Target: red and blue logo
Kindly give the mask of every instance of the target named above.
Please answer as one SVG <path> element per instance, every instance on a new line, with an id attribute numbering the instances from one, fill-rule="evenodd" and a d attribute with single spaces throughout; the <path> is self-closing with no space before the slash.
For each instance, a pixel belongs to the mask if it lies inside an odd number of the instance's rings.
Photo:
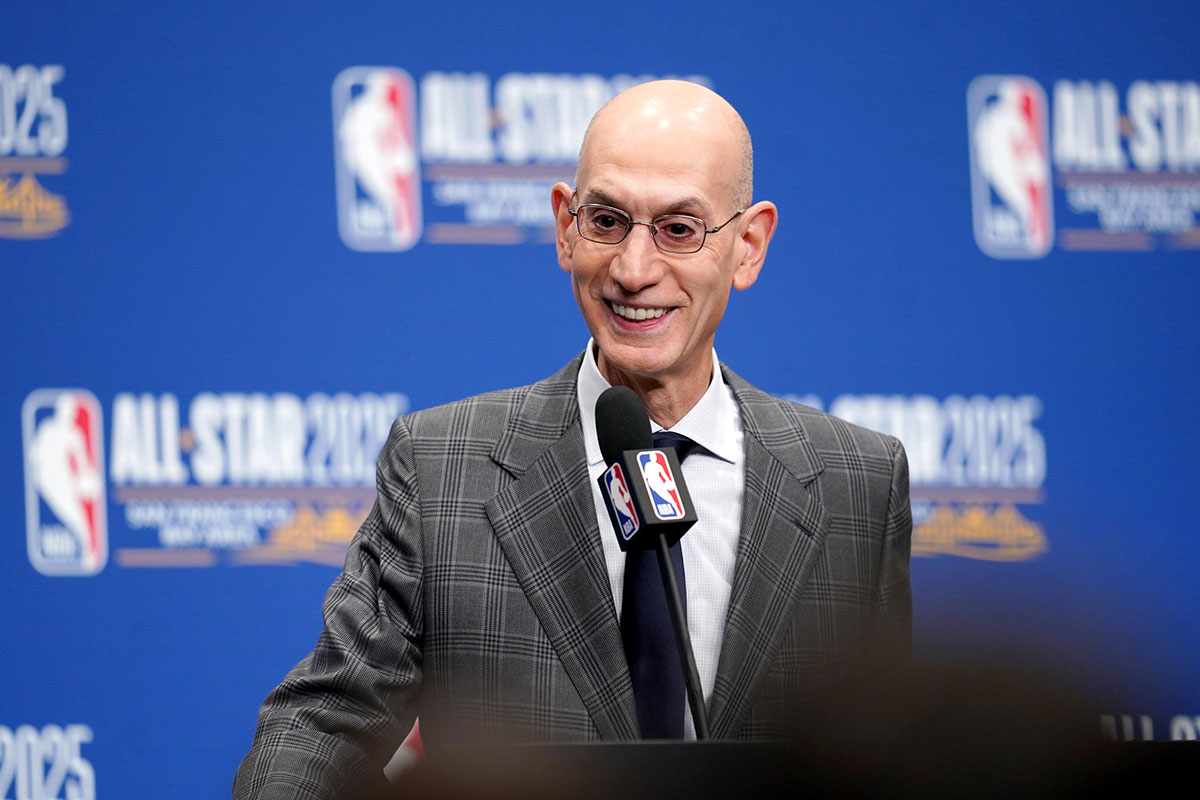
<path id="1" fill-rule="evenodd" d="M 415 98 L 413 81 L 407 72 L 395 67 L 359 67 L 344 69 L 334 82 L 333 93 L 335 124 L 339 230 L 344 241 L 351 248 L 362 251 L 401 251 L 410 249 L 419 241 L 422 228 L 420 165 L 417 152 Z"/>
<path id="2" fill-rule="evenodd" d="M 661 520 L 670 520 L 682 518 L 686 514 L 675 479 L 665 455 L 661 451 L 653 450 L 638 453 L 637 458 L 643 481 L 649 493 L 654 513 Z"/>
<path id="3" fill-rule="evenodd" d="M 990 256 L 997 258 L 1037 258 L 1046 255 L 1052 247 L 1054 235 L 1047 101 L 1041 85 L 1024 76 L 984 75 L 973 80 L 968 90 L 968 104 L 972 191 L 975 235 L 979 247 Z"/>
<path id="4" fill-rule="evenodd" d="M 101 436 L 101 411 L 99 403 L 91 393 L 80 389 L 62 390 L 41 389 L 30 393 L 23 406 L 22 417 L 24 440 L 28 553 L 33 566 L 44 575 L 95 575 L 106 565 L 108 554 L 103 446 Z"/>
<path id="5" fill-rule="evenodd" d="M 620 464 L 616 463 L 605 473 L 605 484 L 610 500 L 610 507 L 614 510 L 621 536 L 627 541 L 631 539 L 640 528 L 627 482 Z"/>

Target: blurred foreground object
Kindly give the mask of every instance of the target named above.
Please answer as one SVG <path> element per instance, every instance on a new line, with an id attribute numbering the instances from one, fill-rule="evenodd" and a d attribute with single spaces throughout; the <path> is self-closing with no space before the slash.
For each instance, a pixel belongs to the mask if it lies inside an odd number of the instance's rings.
<path id="1" fill-rule="evenodd" d="M 453 798 L 536 798 L 793 797 L 798 795 L 832 797 L 991 797 L 1056 798 L 1093 792 L 1143 794 L 1149 788 L 1200 779 L 1200 744 L 1193 742 L 1102 742 L 1095 705 L 1076 685 L 1018 663 L 977 664 L 941 663 L 914 666 L 903 678 L 890 680 L 875 671 L 832 677 L 812 693 L 822 699 L 797 712 L 794 742 L 785 743 L 712 742 L 521 746 L 472 745 L 435 751 L 401 778 L 393 796 Z"/>

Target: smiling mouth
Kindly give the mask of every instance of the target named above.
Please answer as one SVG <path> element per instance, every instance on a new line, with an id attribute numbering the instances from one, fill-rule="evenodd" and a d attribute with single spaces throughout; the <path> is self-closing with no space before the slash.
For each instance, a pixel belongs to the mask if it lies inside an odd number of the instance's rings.
<path id="1" fill-rule="evenodd" d="M 606 301 L 615 314 L 626 320 L 633 321 L 641 321 L 657 319 L 672 310 L 672 308 L 636 308 L 620 305 L 611 301 Z"/>

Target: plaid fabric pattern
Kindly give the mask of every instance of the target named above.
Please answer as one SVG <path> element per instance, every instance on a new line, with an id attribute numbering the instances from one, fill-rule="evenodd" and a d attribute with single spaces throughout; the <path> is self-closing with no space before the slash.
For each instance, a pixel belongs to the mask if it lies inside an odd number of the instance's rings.
<path id="1" fill-rule="evenodd" d="M 351 545 L 345 567 L 324 598 L 325 627 L 314 649 L 264 701 L 252 749 L 237 771 L 235 798 L 322 798 L 339 796 L 349 786 L 381 779 L 381 769 L 419 712 L 427 748 L 478 736 L 504 741 L 626 740 L 637 738 L 636 711 L 594 512 L 575 392 L 579 357 L 552 377 L 531 386 L 491 393 L 399 418 L 380 457 L 375 505 Z M 724 368 L 742 412 L 746 452 L 743 522 L 726 630 L 710 706 L 712 733 L 717 738 L 770 738 L 787 733 L 789 695 L 803 688 L 804 675 L 869 642 L 893 656 L 907 655 L 911 623 L 907 465 L 899 441 L 764 394 Z"/>

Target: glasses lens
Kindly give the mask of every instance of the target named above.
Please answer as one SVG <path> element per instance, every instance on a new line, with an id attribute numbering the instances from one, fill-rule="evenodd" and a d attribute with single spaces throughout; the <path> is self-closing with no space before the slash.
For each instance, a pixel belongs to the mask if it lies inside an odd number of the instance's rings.
<path id="1" fill-rule="evenodd" d="M 705 237 L 705 226 L 702 220 L 689 216 L 670 215 L 657 218 L 653 224 L 657 231 L 655 238 L 660 248 L 668 252 L 683 253 L 689 253 L 697 251 L 701 248 Z"/>
<path id="2" fill-rule="evenodd" d="M 621 211 L 603 206 L 591 205 L 582 205 L 578 210 L 578 221 L 581 234 L 586 238 L 593 241 L 603 243 L 616 243 L 622 240 L 630 226 L 630 219 Z"/>

